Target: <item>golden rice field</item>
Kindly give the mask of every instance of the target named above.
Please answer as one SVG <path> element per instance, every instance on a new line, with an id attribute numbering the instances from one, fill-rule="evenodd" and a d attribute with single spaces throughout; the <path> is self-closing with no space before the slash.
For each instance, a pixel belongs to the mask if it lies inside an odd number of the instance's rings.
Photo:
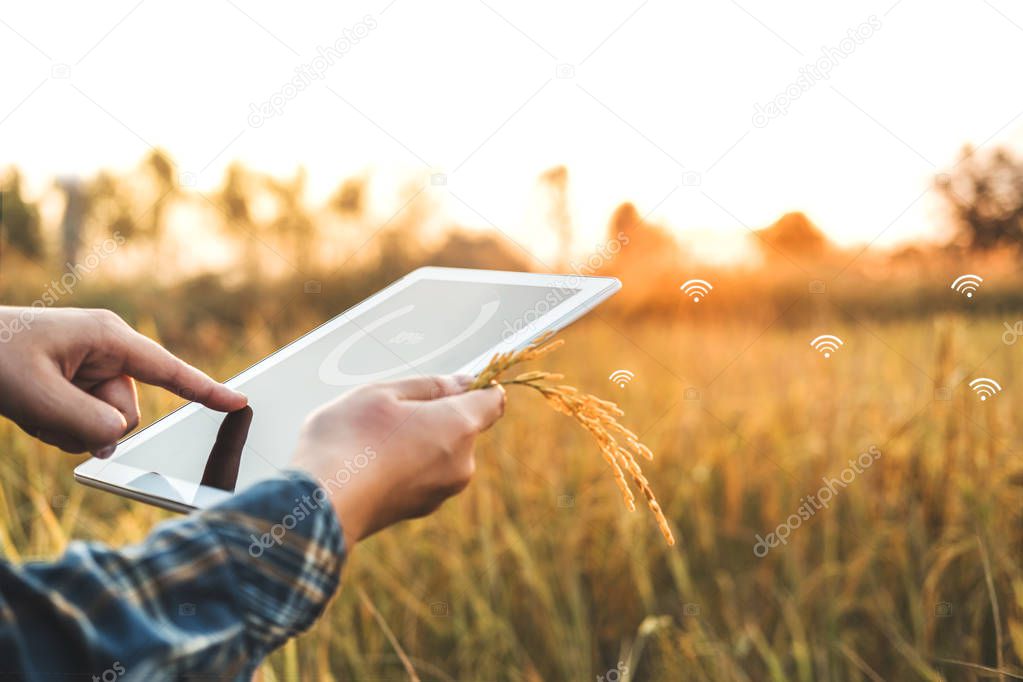
<path id="1" fill-rule="evenodd" d="M 568 383 L 621 404 L 627 423 L 656 454 L 643 466 L 677 541 L 669 548 L 643 504 L 627 512 L 608 467 L 588 434 L 529 389 L 510 386 L 507 416 L 478 443 L 478 476 L 468 490 L 432 516 L 386 531 L 357 547 L 347 566 L 342 590 L 316 628 L 272 657 L 262 668 L 263 680 L 404 680 L 414 675 L 423 680 L 983 680 L 1023 675 L 1023 373 L 1018 371 L 1023 345 L 1002 344 L 1003 319 L 953 317 L 907 322 L 833 321 L 828 329 L 734 318 L 693 325 L 665 318 L 629 321 L 599 314 L 565 332 L 565 347 L 527 368 L 563 372 Z M 76 485 L 70 472 L 79 459 L 51 451 L 5 422 L 1 427 L 0 538 L 8 558 L 54 557 L 71 538 L 123 543 L 138 540 L 167 513 Z M 780 544 L 760 559 L 754 552 L 755 535 L 773 532 L 823 486 L 873 446 L 879 455 Z M 256 336 L 243 350 L 214 360 L 186 355 L 218 377 L 229 375 L 273 348 L 273 340 Z M 982 404 L 965 385 L 974 376 L 996 377 L 1006 390 Z M 809 347 L 809 339 L 826 332 L 840 334 L 846 345 L 827 361 Z M 147 388 L 142 395 L 150 418 L 172 406 L 172 399 Z M 620 367 L 635 371 L 635 380 L 621 390 L 606 377 Z"/>

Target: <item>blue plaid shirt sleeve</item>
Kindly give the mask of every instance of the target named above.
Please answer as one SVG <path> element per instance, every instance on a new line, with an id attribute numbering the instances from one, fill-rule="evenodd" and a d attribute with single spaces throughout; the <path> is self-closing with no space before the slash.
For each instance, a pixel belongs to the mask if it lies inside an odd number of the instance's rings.
<path id="1" fill-rule="evenodd" d="M 278 477 L 257 484 L 215 507 L 161 524 L 139 545 L 117 549 L 94 543 L 74 542 L 58 561 L 0 565 L 0 679 L 163 680 L 190 676 L 203 679 L 248 679 L 265 656 L 287 640 L 308 628 L 319 617 L 338 586 L 346 551 L 340 524 L 324 490 L 305 473 L 289 470 Z"/>

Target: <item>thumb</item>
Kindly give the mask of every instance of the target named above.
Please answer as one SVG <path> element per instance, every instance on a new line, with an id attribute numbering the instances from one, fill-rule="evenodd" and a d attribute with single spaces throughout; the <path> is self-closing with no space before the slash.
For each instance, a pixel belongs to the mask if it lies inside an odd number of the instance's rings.
<path id="1" fill-rule="evenodd" d="M 504 387 L 499 385 L 494 385 L 486 388 L 467 391 L 459 394 L 442 398 L 428 404 L 425 408 L 442 409 L 452 409 L 468 420 L 472 430 L 477 433 L 486 430 L 504 414 L 506 399 L 506 393 Z"/>
<path id="2" fill-rule="evenodd" d="M 472 383 L 472 377 L 467 375 L 441 375 L 439 376 L 426 376 L 412 377 L 380 384 L 385 388 L 394 392 L 400 400 L 432 400 L 461 393 Z"/>
<path id="3" fill-rule="evenodd" d="M 39 403 L 30 411 L 29 418 L 38 428 L 72 437 L 83 443 L 91 450 L 115 443 L 127 430 L 128 425 L 123 414 L 111 405 L 95 397 L 66 380 L 63 376 L 48 373 L 39 386 Z"/>

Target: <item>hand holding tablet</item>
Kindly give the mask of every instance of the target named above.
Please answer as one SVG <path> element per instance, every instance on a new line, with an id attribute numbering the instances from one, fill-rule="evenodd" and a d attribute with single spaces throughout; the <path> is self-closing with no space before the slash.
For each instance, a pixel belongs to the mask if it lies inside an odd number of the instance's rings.
<path id="1" fill-rule="evenodd" d="M 473 444 L 477 435 L 491 426 L 504 412 L 505 391 L 499 386 L 483 390 L 466 391 L 473 377 L 417 377 L 357 388 L 312 413 L 303 426 L 291 465 L 310 472 L 327 492 L 341 520 L 347 546 L 401 520 L 430 514 L 447 498 L 461 491 L 469 482 L 475 468 Z M 351 444 L 372 443 L 361 448 Z"/>

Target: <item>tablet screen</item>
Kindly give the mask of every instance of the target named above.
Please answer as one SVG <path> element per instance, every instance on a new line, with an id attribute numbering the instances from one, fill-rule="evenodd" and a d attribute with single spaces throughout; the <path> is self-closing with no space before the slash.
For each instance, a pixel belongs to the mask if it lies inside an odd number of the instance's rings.
<path id="1" fill-rule="evenodd" d="M 187 406 L 188 414 L 166 425 L 159 423 L 136 437 L 142 442 L 121 445 L 125 452 L 115 454 L 111 460 L 146 471 L 128 484 L 173 501 L 202 506 L 200 483 L 226 492 L 243 487 L 286 468 L 305 417 L 314 409 L 358 385 L 406 377 L 452 373 L 576 295 L 580 289 L 548 286 L 418 279 L 368 309 L 345 314 L 337 326 L 328 323 L 238 377 L 231 385 L 249 396 L 249 408 L 227 415 L 195 405 Z M 183 490 L 180 482 L 191 483 Z"/>

